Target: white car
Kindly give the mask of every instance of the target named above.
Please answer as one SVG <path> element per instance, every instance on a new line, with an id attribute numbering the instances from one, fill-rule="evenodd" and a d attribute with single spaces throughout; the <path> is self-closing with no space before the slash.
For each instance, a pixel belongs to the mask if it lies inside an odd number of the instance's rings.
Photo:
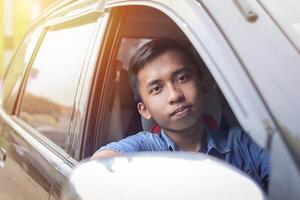
<path id="1" fill-rule="evenodd" d="M 300 199 L 300 169 L 300 77 L 300 0 L 118 0 L 68 0 L 58 2 L 41 16 L 31 27 L 18 47 L 1 82 L 0 115 L 0 199 L 52 199 L 69 198 L 70 190 L 62 194 L 63 185 L 80 161 L 91 156 L 101 146 L 147 128 L 142 123 L 134 102 L 127 78 L 128 62 L 131 56 L 139 46 L 154 38 L 169 38 L 190 43 L 203 60 L 212 79 L 213 87 L 210 104 L 206 105 L 206 111 L 215 121 L 218 129 L 225 129 L 232 126 L 241 126 L 263 148 L 270 153 L 271 161 L 271 176 L 267 195 L 263 194 L 259 188 L 255 189 L 258 198 L 279 199 Z M 139 166 L 140 159 L 145 158 L 154 159 L 152 165 L 160 165 L 159 160 L 182 163 L 190 155 L 179 155 L 175 158 L 157 154 L 152 157 L 138 155 L 133 158 Z M 238 177 L 244 180 L 244 176 L 226 165 L 216 161 L 219 168 L 233 174 L 232 179 Z M 253 190 L 239 189 L 237 182 L 233 181 L 232 186 L 247 198 Z M 90 185 L 90 190 L 99 192 L 103 190 L 95 185 Z M 97 166 L 104 166 L 106 161 L 97 161 Z M 79 169 L 71 178 L 85 172 Z M 187 199 L 191 192 L 186 185 Z M 247 179 L 248 186 L 252 188 L 252 181 Z M 121 161 L 126 158 L 115 158 L 116 162 Z M 196 156 L 199 166 L 202 161 Z M 182 174 L 186 173 L 187 169 L 182 168 Z M 73 187 L 75 183 L 71 181 L 69 187 Z M 207 170 L 208 176 L 215 176 Z M 222 196 L 222 198 L 229 198 L 234 196 Z M 155 195 L 159 197 L 159 189 Z M 197 171 L 193 171 L 198 178 Z M 111 173 L 105 174 L 109 177 Z"/>

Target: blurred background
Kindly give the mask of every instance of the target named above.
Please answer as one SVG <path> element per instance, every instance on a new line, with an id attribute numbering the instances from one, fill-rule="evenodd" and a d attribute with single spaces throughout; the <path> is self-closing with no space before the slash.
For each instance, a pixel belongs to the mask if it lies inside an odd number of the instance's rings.
<path id="1" fill-rule="evenodd" d="M 57 0 L 0 0 L 0 79 L 3 75 L 4 71 L 7 66 L 10 59 L 17 45 L 20 41 L 25 32 L 33 21 L 37 18 L 42 11 Z"/>

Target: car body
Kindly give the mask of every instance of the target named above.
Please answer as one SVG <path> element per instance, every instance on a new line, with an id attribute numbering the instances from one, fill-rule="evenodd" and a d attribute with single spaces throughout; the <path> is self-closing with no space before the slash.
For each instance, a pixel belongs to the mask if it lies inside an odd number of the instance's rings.
<path id="1" fill-rule="evenodd" d="M 222 109 L 223 114 L 231 113 L 232 123 L 243 127 L 259 145 L 270 153 L 272 169 L 268 194 L 269 199 L 297 199 L 300 195 L 299 187 L 300 179 L 300 132 L 299 113 L 300 83 L 299 2 L 292 0 L 282 3 L 276 0 L 271 1 L 205 0 L 176 1 L 170 0 L 89 0 L 72 1 L 59 2 L 43 14 L 31 27 L 18 47 L 8 67 L 1 84 L 0 135 L 0 195 L 5 199 L 59 199 L 63 184 L 79 161 L 92 155 L 100 146 L 122 138 L 141 129 L 140 118 L 137 114 L 126 78 L 129 58 L 138 46 L 154 38 L 173 38 L 190 43 L 201 57 L 219 89 L 224 97 Z"/>

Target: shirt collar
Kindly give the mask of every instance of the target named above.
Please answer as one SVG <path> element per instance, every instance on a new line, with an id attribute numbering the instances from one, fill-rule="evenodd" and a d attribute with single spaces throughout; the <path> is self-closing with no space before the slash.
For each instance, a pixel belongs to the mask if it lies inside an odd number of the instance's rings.
<path id="1" fill-rule="evenodd" d="M 203 152 L 207 154 L 213 149 L 217 150 L 220 153 L 224 154 L 230 151 L 232 151 L 231 150 L 228 139 L 227 138 L 227 134 L 223 132 L 219 131 L 213 131 L 209 130 L 205 125 L 204 131 L 204 135 L 205 134 L 203 138 L 206 138 L 206 142 L 203 142 L 204 145 L 206 145 L 206 148 L 204 148 L 206 152 Z M 179 151 L 179 149 L 177 146 L 167 134 L 166 135 L 162 129 L 161 131 L 161 136 L 163 137 L 167 144 L 169 150 L 172 151 Z"/>
<path id="2" fill-rule="evenodd" d="M 163 138 L 166 142 L 169 150 L 172 151 L 179 151 L 179 148 L 177 146 L 170 137 L 166 134 L 165 134 L 163 130 L 161 128 L 161 134 Z"/>
<path id="3" fill-rule="evenodd" d="M 224 154 L 230 151 L 231 151 L 230 145 L 230 141 L 228 141 L 227 133 L 220 131 L 214 131 L 210 130 L 207 128 L 204 129 L 207 131 L 205 131 L 207 138 L 207 153 L 208 153 L 213 149 L 217 150 L 220 153 Z"/>

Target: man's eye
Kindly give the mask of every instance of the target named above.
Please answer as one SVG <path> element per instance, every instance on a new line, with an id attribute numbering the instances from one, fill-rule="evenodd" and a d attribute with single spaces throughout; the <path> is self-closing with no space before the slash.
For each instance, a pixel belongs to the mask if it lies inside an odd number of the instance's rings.
<path id="1" fill-rule="evenodd" d="M 149 92 L 151 94 L 155 94 L 160 92 L 161 91 L 161 87 L 159 86 L 155 86 L 151 88 Z"/>
<path id="2" fill-rule="evenodd" d="M 182 83 L 186 82 L 189 78 L 189 75 L 187 74 L 181 74 L 183 75 L 179 75 L 176 80 L 177 83 Z"/>

